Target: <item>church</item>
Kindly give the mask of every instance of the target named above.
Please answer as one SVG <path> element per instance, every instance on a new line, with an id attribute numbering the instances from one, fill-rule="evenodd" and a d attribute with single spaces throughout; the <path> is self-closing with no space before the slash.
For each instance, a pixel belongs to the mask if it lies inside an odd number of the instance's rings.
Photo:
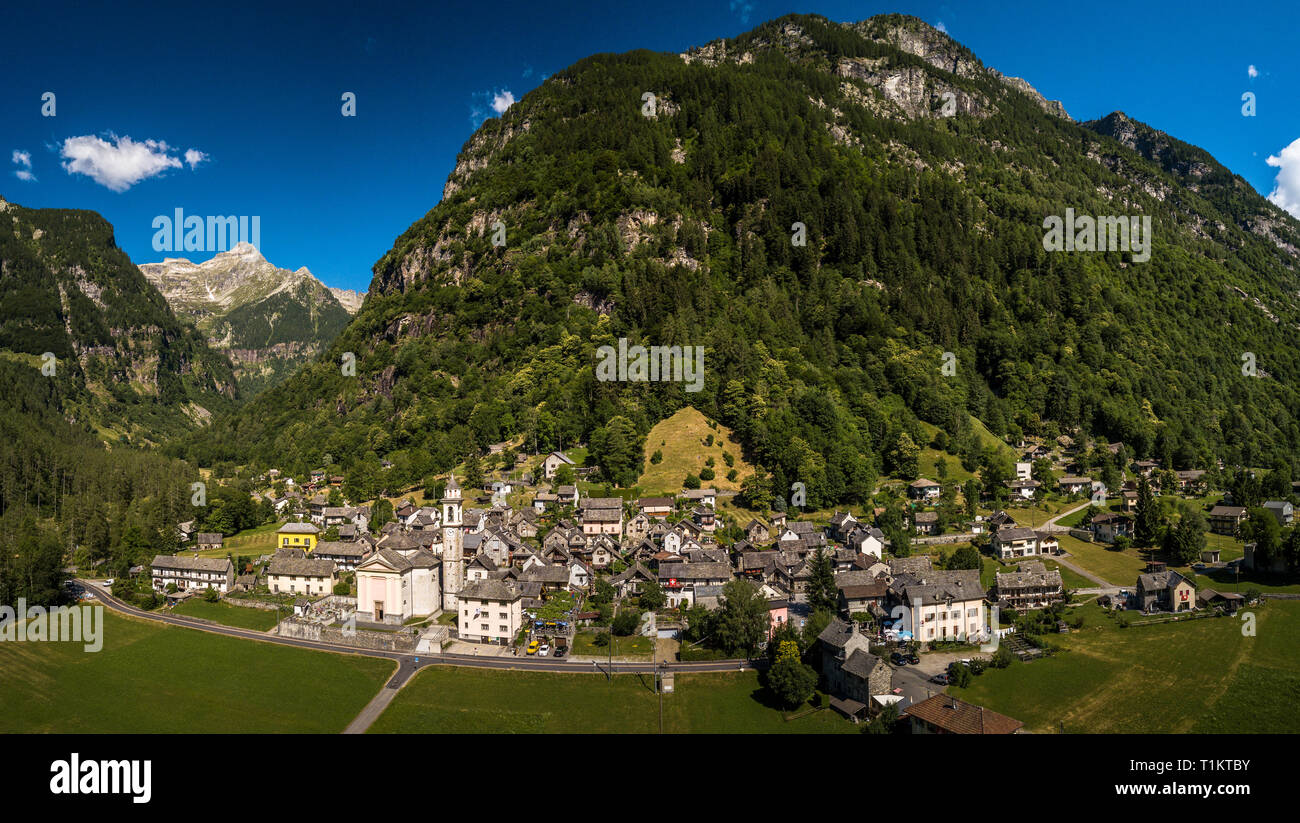
<path id="1" fill-rule="evenodd" d="M 455 612 L 459 595 L 464 585 L 465 572 L 461 490 L 452 474 L 448 480 L 441 503 L 443 511 L 440 547 L 427 548 L 407 534 L 399 532 L 386 537 L 369 557 L 356 568 L 357 620 L 400 625 L 410 618 L 434 615 L 444 609 Z"/>

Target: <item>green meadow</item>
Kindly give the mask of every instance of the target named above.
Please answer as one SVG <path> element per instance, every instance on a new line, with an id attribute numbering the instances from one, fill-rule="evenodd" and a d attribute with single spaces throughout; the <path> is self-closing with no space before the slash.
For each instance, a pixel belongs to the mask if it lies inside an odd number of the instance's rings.
<path id="1" fill-rule="evenodd" d="M 259 732 L 340 733 L 392 675 L 393 663 L 375 658 L 318 652 L 229 637 L 121 617 L 105 611 L 100 652 L 88 654 L 81 643 L 0 642 L 0 733 L 178 733 L 182 732 L 255 733 Z"/>

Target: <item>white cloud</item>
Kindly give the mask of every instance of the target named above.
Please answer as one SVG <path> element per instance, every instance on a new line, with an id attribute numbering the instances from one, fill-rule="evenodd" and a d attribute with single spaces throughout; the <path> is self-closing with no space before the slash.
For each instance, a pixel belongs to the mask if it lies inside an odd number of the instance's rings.
<path id="1" fill-rule="evenodd" d="M 13 150 L 12 155 L 12 162 L 16 165 L 20 167 L 14 171 L 14 175 L 19 179 L 28 182 L 38 182 L 32 171 L 32 167 L 31 156 L 29 152 L 18 150 Z"/>
<path id="2" fill-rule="evenodd" d="M 137 183 L 162 174 L 170 169 L 183 167 L 182 159 L 171 154 L 171 148 L 163 141 L 147 140 L 140 142 L 110 133 L 108 140 L 89 135 L 66 138 L 60 154 L 65 160 L 62 167 L 70 174 L 83 174 L 113 191 L 124 192 Z M 185 154 L 185 161 L 190 163 L 191 169 L 207 156 L 191 148 Z"/>
<path id="3" fill-rule="evenodd" d="M 748 23 L 754 7 L 753 3 L 746 0 L 729 0 L 729 7 L 732 12 L 738 13 L 742 23 Z"/>
<path id="4" fill-rule="evenodd" d="M 935 27 L 938 31 L 947 34 L 948 31 L 945 25 L 942 21 L 938 21 L 937 25 Z"/>
<path id="5" fill-rule="evenodd" d="M 1300 219 L 1300 137 L 1287 146 L 1277 155 L 1271 155 L 1265 159 L 1268 165 L 1279 169 L 1273 191 L 1268 195 L 1268 200 L 1296 217 Z"/>
<path id="6" fill-rule="evenodd" d="M 491 104 L 491 108 L 499 115 L 504 113 L 515 101 L 513 93 L 507 90 L 494 94 Z"/>
<path id="7" fill-rule="evenodd" d="M 1258 71 L 1255 65 L 1248 65 L 1247 73 L 1249 78 L 1254 78 L 1258 76 Z"/>

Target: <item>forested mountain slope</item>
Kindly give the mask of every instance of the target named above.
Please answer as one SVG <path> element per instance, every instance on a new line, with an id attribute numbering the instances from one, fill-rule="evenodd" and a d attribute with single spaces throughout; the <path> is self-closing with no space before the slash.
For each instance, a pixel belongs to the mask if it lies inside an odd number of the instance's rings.
<path id="1" fill-rule="evenodd" d="M 302 471 L 329 454 L 348 471 L 364 471 L 386 455 L 398 476 L 417 481 L 500 439 L 521 434 L 544 449 L 586 440 L 608 479 L 627 484 L 640 471 L 639 441 L 653 424 L 688 403 L 725 422 L 778 489 L 804 481 L 811 506 L 865 498 L 880 473 L 895 472 L 900 443 L 923 437 L 922 420 L 940 427 L 959 454 L 980 451 L 971 415 L 999 436 L 1072 434 L 1125 441 L 1134 453 L 1167 456 L 1176 467 L 1204 466 L 1214 458 L 1255 465 L 1298 453 L 1297 266 L 1300 226 L 1194 148 L 1168 140 L 1158 152 L 1113 127 L 1079 125 L 1025 82 L 984 67 L 970 51 L 916 19 L 893 15 L 845 25 L 810 16 L 789 16 L 681 55 L 647 52 L 592 56 L 553 76 L 468 140 L 438 205 L 409 228 L 376 264 L 367 302 L 326 356 L 245 408 L 175 447 L 200 461 L 233 460 Z M 596 350 L 625 336 L 635 343 L 706 347 L 706 378 L 699 394 L 678 383 L 602 383 L 595 378 Z M 1044 219 L 1071 210 L 1080 215 L 1150 216 L 1155 234 L 1149 262 L 1127 252 L 1047 252 Z M 357 357 L 356 377 L 343 374 L 338 361 L 349 351 Z M 956 374 L 943 375 L 944 351 L 955 354 Z M 791 242 L 795 223 L 806 226 L 806 246 Z M 1259 366 L 1255 376 L 1242 374 L 1247 352 Z M 505 227 L 506 245 L 493 245 L 497 220 Z"/>
<path id="2" fill-rule="evenodd" d="M 36 371 L 53 366 L 53 375 L 41 375 L 54 382 L 60 409 L 71 422 L 89 428 L 105 441 L 147 444 L 173 436 L 205 422 L 213 412 L 231 407 L 238 394 L 228 358 L 210 349 L 194 329 L 180 322 L 160 295 L 114 242 L 112 225 L 93 212 L 58 209 L 29 209 L 0 200 L 0 357 Z"/>

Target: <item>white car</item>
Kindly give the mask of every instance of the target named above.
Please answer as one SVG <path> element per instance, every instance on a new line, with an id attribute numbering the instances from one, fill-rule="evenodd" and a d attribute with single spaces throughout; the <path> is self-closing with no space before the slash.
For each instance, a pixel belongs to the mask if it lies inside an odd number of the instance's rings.
<path id="1" fill-rule="evenodd" d="M 110 578 L 106 580 L 104 585 L 111 587 L 115 583 L 114 579 Z"/>
<path id="2" fill-rule="evenodd" d="M 550 651 L 550 646 L 547 644 L 543 645 L 538 649 L 537 656 L 542 657 L 548 656 Z"/>

